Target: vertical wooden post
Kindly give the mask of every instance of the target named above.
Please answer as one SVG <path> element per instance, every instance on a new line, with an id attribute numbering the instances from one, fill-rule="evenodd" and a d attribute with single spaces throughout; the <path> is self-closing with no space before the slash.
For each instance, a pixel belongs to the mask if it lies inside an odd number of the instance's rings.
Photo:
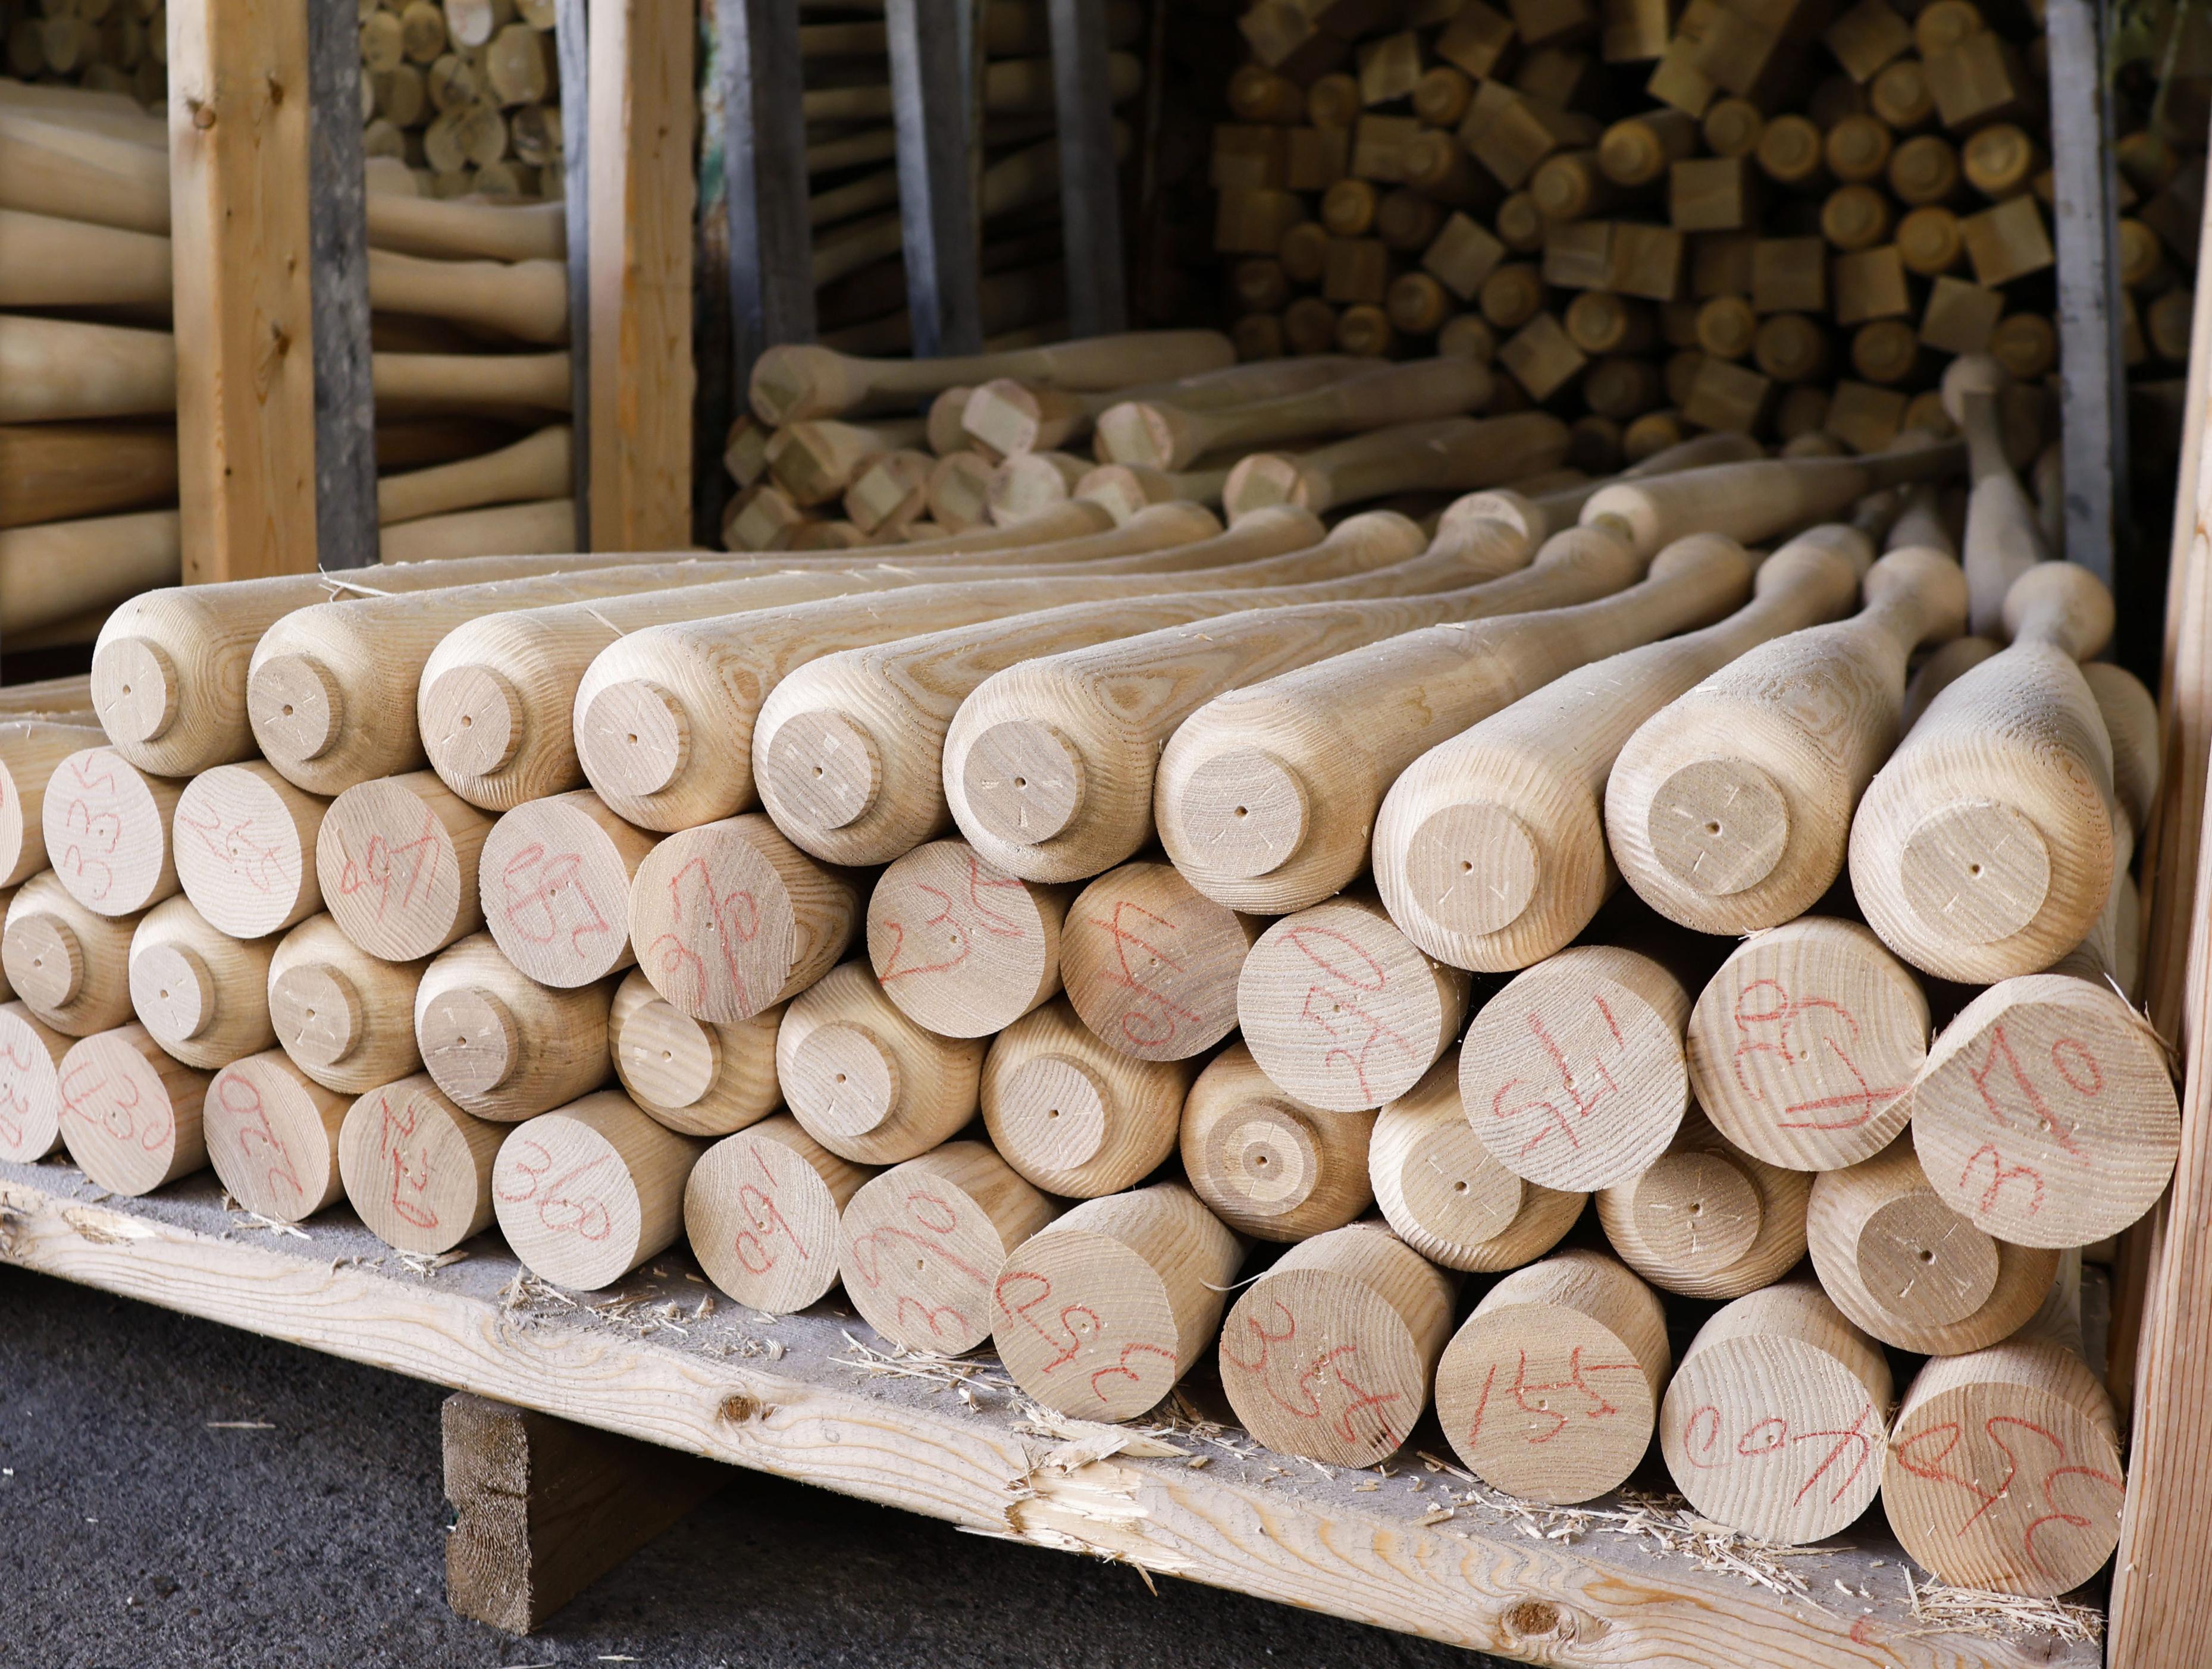
<path id="1" fill-rule="evenodd" d="M 725 98 L 724 167 L 727 190 L 732 389 L 742 403 L 754 362 L 769 345 L 812 340 L 817 330 L 816 293 L 811 276 L 812 234 L 810 225 L 797 0 L 721 0 L 718 20 Z"/>
<path id="2" fill-rule="evenodd" d="M 1062 186 L 1068 319 L 1074 337 L 1119 332 L 1128 328 L 1118 170 L 1114 147 L 1112 106 L 1106 76 L 1109 52 L 1103 0 L 1048 0 Z"/>
<path id="3" fill-rule="evenodd" d="M 591 549 L 591 313 L 589 246 L 590 66 L 587 0 L 556 0 L 556 47 L 560 78 L 571 385 L 572 476 L 577 550 Z"/>
<path id="4" fill-rule="evenodd" d="M 897 152 L 904 258 L 915 355 L 919 358 L 969 354 L 981 349 L 980 239 L 972 143 L 975 94 L 969 47 L 975 37 L 972 0 L 887 0 L 886 17 Z"/>
<path id="5" fill-rule="evenodd" d="M 307 16 L 300 0 L 180 0 L 168 10 L 171 179 L 183 575 L 188 583 L 312 570 L 316 557 L 315 424 L 309 212 L 310 85 Z"/>
<path id="6" fill-rule="evenodd" d="M 679 550 L 690 546 L 690 423 L 695 376 L 691 361 L 695 14 L 694 0 L 590 0 L 590 37 L 594 68 L 589 89 L 589 205 L 591 545 L 594 550 Z"/>
<path id="7" fill-rule="evenodd" d="M 311 295 L 314 399 L 315 559 L 323 569 L 361 567 L 379 561 L 373 373 L 367 262 L 364 158 L 359 110 L 361 64 L 357 9 L 342 0 L 307 0 L 309 68 Z"/>

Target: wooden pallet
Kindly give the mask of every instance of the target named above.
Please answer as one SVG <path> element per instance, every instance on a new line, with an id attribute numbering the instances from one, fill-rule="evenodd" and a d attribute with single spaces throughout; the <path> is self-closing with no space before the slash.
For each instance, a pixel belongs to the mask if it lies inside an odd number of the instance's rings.
<path id="1" fill-rule="evenodd" d="M 1770 1592 L 1632 1536 L 1584 1532 L 1557 1540 L 1533 1533 L 1528 1517 L 1468 1502 L 1461 1479 L 1416 1463 L 1390 1477 L 1315 1467 L 1189 1430 L 1164 1434 L 1182 1454 L 1140 1459 L 1116 1449 L 1139 1434 L 1103 1425 L 1059 1433 L 1030 1426 L 988 1356 L 963 1398 L 941 1376 L 902 1377 L 854 1344 L 868 1330 L 827 1308 L 772 1321 L 717 1297 L 674 1251 L 609 1292 L 576 1299 L 516 1281 L 520 1269 L 495 1236 L 469 1242 L 464 1259 L 420 1273 L 340 1209 L 301 1231 L 279 1230 L 232 1210 L 206 1173 L 142 1200 L 104 1197 L 72 1167 L 0 1165 L 0 1260 L 622 1434 L 927 1514 L 981 1533 L 1107 1558 L 1471 1648 L 1561 1666 L 1684 1665 L 1793 1669 L 1878 1665 L 1951 1669 L 2097 1665 L 2099 1648 L 2035 1636 L 2009 1641 L 1931 1630 L 1905 1605 L 1905 1557 L 1886 1535 L 1788 1562 L 1807 1579 L 1807 1598 Z"/>

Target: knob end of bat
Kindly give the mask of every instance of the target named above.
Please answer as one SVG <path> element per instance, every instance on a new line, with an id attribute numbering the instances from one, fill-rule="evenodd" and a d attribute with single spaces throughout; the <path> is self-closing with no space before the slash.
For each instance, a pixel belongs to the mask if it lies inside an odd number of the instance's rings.
<path id="1" fill-rule="evenodd" d="M 307 1068 L 332 1069 L 350 1054 L 362 1038 L 363 1017 L 360 996 L 349 980 L 332 967 L 304 962 L 284 970 L 271 982 L 269 997 L 272 1023 L 286 1052 Z"/>
<path id="2" fill-rule="evenodd" d="M 877 804 L 882 783 L 881 756 L 873 739 L 863 726 L 842 712 L 817 709 L 796 714 L 781 725 L 755 764 L 763 795 L 785 814 L 823 829 L 843 828 L 863 816 Z"/>
<path id="3" fill-rule="evenodd" d="M 216 1014 L 216 995 L 210 973 L 201 958 L 185 946 L 158 944 L 131 957 L 128 975 L 133 1010 L 157 1041 L 168 1045 L 186 1042 L 205 1031 Z"/>
<path id="4" fill-rule="evenodd" d="M 1791 822 L 1787 801 L 1768 773 L 1748 761 L 1732 757 L 1698 759 L 1675 770 L 1657 786 L 1647 816 L 1647 836 L 1656 859 L 1680 885 L 1707 896 L 1729 896 L 1748 889 L 1771 875 L 1789 846 Z"/>
<path id="5" fill-rule="evenodd" d="M 154 742 L 166 734 L 176 719 L 179 703 L 179 680 L 174 665 L 165 650 L 150 640 L 133 635 L 99 646 L 90 671 L 94 704 L 110 740 L 120 746 Z"/>
<path id="6" fill-rule="evenodd" d="M 85 977 L 85 953 L 75 931 L 59 916 L 40 912 L 10 922 L 3 941 L 0 941 L 0 964 L 15 992 L 36 1007 L 52 1011 L 64 1008 L 81 992 Z"/>
<path id="7" fill-rule="evenodd" d="M 963 784 L 970 809 L 983 828 L 1002 839 L 1022 845 L 1036 845 L 1064 832 L 1081 811 L 1086 787 L 1083 760 L 1073 745 L 1056 727 L 1039 719 L 1002 720 L 975 737 L 963 766 Z"/>
<path id="8" fill-rule="evenodd" d="M 1311 809 L 1307 788 L 1296 770 L 1267 750 L 1247 746 L 1218 756 L 1194 770 L 1182 792 L 1179 821 L 1182 826 L 1182 844 L 1199 867 L 1227 877 L 1249 880 L 1274 871 L 1299 851 L 1306 840 Z"/>
<path id="9" fill-rule="evenodd" d="M 332 672 L 320 660 L 301 653 L 275 656 L 252 671 L 248 687 L 248 713 L 253 733 L 272 763 L 302 762 L 319 758 L 337 743 L 345 721 L 344 697 Z"/>
<path id="10" fill-rule="evenodd" d="M 870 1134 L 890 1119 L 900 1099 L 900 1078 L 896 1059 L 882 1041 L 866 1028 L 835 1022 L 816 1029 L 797 1045 L 785 1093 L 809 1130 L 850 1141 Z"/>
<path id="11" fill-rule="evenodd" d="M 425 1065 L 441 1089 L 454 1096 L 480 1096 L 494 1091 L 513 1074 L 519 1056 L 519 1035 L 514 1017 L 505 1003 L 492 992 L 471 986 L 440 993 L 426 1004 L 418 1019 L 418 1039 Z"/>
<path id="12" fill-rule="evenodd" d="M 1899 877 L 1905 901 L 1924 930 L 1938 939 L 1975 947 L 1995 944 L 2033 925 L 2049 892 L 2052 871 L 2049 849 L 2040 830 L 2016 808 L 1996 801 L 1975 800 L 1939 806 L 1922 818 L 1905 838 L 1899 857 Z"/>
<path id="13" fill-rule="evenodd" d="M 1541 875 L 1540 855 L 1534 837 L 1517 816 L 1502 806 L 1486 803 L 1463 803 L 1445 807 L 1430 816 L 1414 831 L 1407 851 L 1407 879 L 1420 911 L 1448 932 L 1481 934 L 1500 932 L 1520 919 L 1534 901 Z"/>
<path id="14" fill-rule="evenodd" d="M 575 739 L 580 760 L 594 786 L 641 797 L 663 791 L 675 781 L 689 758 L 689 720 L 681 705 L 671 693 L 651 680 L 635 679 L 613 683 L 593 697 L 580 716 Z"/>
<path id="15" fill-rule="evenodd" d="M 519 694 L 506 676 L 489 667 L 469 665 L 444 673 L 431 683 L 424 691 L 422 733 L 427 751 L 439 772 L 449 778 L 482 779 L 500 771 L 515 757 L 523 738 L 526 719 Z"/>

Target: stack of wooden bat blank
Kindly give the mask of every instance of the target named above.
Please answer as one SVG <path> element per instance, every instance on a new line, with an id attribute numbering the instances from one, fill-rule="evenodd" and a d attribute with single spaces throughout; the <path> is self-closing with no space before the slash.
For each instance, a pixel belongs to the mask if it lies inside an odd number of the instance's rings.
<path id="1" fill-rule="evenodd" d="M 142 105 L 160 105 L 167 96 L 167 18 L 163 0 L 9 0 L 0 5 L 1 72 L 24 82 L 127 94 Z"/>
<path id="2" fill-rule="evenodd" d="M 171 326 L 170 185 L 166 122 L 123 94 L 0 81 L 0 628 L 12 645 L 88 640 L 110 608 L 134 592 L 176 580 L 181 561 L 175 422 L 179 353 Z M 561 203 L 517 205 L 421 197 L 404 167 L 372 162 L 367 204 L 382 515 L 391 557 L 568 549 L 574 543 L 570 486 L 564 210 Z"/>
<path id="3" fill-rule="evenodd" d="M 1 942 L 1 1157 L 67 1153 L 102 1188 L 142 1195 L 209 1164 L 241 1207 L 290 1223 L 346 1200 L 392 1246 L 436 1255 L 494 1226 L 538 1278 L 595 1290 L 685 1239 L 709 1281 L 773 1314 L 843 1297 L 892 1347 L 948 1355 L 992 1348 L 1026 1397 L 1084 1420 L 1145 1416 L 1202 1363 L 1261 1443 L 1332 1466 L 1387 1461 L 1431 1408 L 1469 1473 L 1533 1502 L 1583 1502 L 1660 1468 L 1705 1519 L 1778 1545 L 1826 1539 L 1880 1499 L 1911 1557 L 1947 1582 L 2051 1595 L 2087 1581 L 2115 1545 L 2123 1482 L 2112 1405 L 2081 1346 L 2081 1255 L 2149 1210 L 2175 1162 L 2179 1119 L 2166 1055 L 2129 1003 L 2138 958 L 2130 855 L 2157 790 L 2149 697 L 2095 655 L 2112 610 L 2084 570 L 2033 558 L 2033 512 L 1995 439 L 2001 371 L 1966 360 L 1946 391 L 1966 437 L 1850 458 L 1682 458 L 1612 481 L 1462 495 L 1428 531 L 1389 509 L 1338 521 L 1285 501 L 1222 519 L 1184 500 L 1111 516 L 1089 501 L 898 550 L 689 561 L 520 558 L 387 568 L 356 588 L 289 579 L 149 593 L 109 622 L 90 682 L 101 727 L 10 724 L 0 747 L 26 810 Z M 1033 370 L 1073 394 L 1165 369 L 1187 337 L 1073 343 Z M 754 391 L 773 410 L 846 361 L 781 349 Z M 1965 474 L 1967 524 L 1946 524 L 1943 488 Z"/>
<path id="4" fill-rule="evenodd" d="M 527 200 L 562 196 L 563 137 L 552 0 L 380 0 L 361 11 L 362 106 L 366 153 L 404 163 L 430 197 Z"/>

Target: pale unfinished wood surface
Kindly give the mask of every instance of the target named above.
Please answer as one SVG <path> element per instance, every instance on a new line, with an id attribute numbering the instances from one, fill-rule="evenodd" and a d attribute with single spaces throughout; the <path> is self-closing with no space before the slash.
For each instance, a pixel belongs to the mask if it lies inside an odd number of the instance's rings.
<path id="1" fill-rule="evenodd" d="M 605 980 L 574 988 L 555 988 L 530 979 L 505 957 L 489 934 L 477 933 L 456 943 L 429 962 L 416 986 L 414 1004 L 415 1031 L 425 1068 L 443 1092 L 467 1112 L 501 1122 L 515 1123 L 577 1099 L 604 1083 L 612 1071 L 608 1051 L 608 1018 L 614 982 Z"/>
<path id="2" fill-rule="evenodd" d="M 507 959 L 533 980 L 564 989 L 586 986 L 619 972 L 635 962 L 628 933 L 628 900 L 631 881 L 658 839 L 623 822 L 586 788 L 520 804 L 500 817 L 485 836 L 478 860 L 480 900 L 487 926 Z"/>
<path id="3" fill-rule="evenodd" d="M 889 1001 L 865 964 L 854 961 L 834 969 L 787 1004 L 777 1036 L 776 1068 L 786 1103 L 810 1136 L 839 1156 L 863 1164 L 896 1164 L 917 1156 L 950 1139 L 976 1114 L 984 1045 L 978 1040 L 944 1038 L 919 1026 Z"/>
<path id="4" fill-rule="evenodd" d="M 494 1220 L 491 1168 L 509 1126 L 475 1118 L 452 1102 L 426 1074 L 418 1072 L 370 1089 L 347 1108 L 337 1133 L 337 1163 L 349 1203 L 371 1233 L 397 1250 L 434 1257 L 485 1230 Z"/>
<path id="5" fill-rule="evenodd" d="M 328 800 L 295 786 L 263 760 L 215 767 L 190 779 L 177 800 L 172 819 L 175 867 L 184 894 L 214 926 L 235 938 L 258 938 L 293 926 L 324 907 L 313 853 Z"/>
<path id="6" fill-rule="evenodd" d="M 1596 1217 L 1618 1255 L 1644 1278 L 1667 1290 L 1706 1299 L 1734 1299 L 1771 1283 L 1795 1266 L 1805 1255 L 1807 1203 L 1812 1179 L 1763 1162 L 1733 1147 L 1692 1104 L 1668 1150 L 1637 1176 L 1597 1191 L 1593 1197 Z"/>
<path id="7" fill-rule="evenodd" d="M 343 1192 L 337 1148 L 350 1098 L 325 1088 L 307 1077 L 278 1048 L 231 1060 L 208 1083 L 203 1105 L 203 1132 L 210 1162 L 226 1188 L 245 1208 L 279 1223 L 296 1223 L 327 1207 Z"/>
<path id="8" fill-rule="evenodd" d="M 0 1005 L 0 1160 L 27 1163 L 44 1157 L 61 1145 L 58 1065 L 75 1039 L 45 1024 L 19 999 Z"/>
<path id="9" fill-rule="evenodd" d="M 102 1187 L 119 1195 L 143 1195 L 206 1165 L 202 1106 L 210 1074 L 185 1065 L 164 1052 L 143 1026 L 133 1021 L 79 1040 L 59 1065 L 62 1136 L 72 1162 Z"/>
<path id="10" fill-rule="evenodd" d="M 131 935 L 128 977 L 131 1006 L 137 1017 L 163 1048 L 189 1065 L 213 1069 L 276 1043 L 267 995 L 274 942 L 235 939 L 214 926 L 184 897 L 173 897 L 144 913 Z"/>
<path id="11" fill-rule="evenodd" d="M 1183 1168 L 1191 1187 L 1208 1208 L 1237 1232 L 1265 1241 L 1297 1242 L 1351 1223 L 1373 1203 L 1367 1155 L 1376 1114 L 1370 1111 L 1338 1111 L 1313 1106 L 1281 1089 L 1261 1070 L 1241 1040 L 1221 1050 L 1199 1075 L 1189 1089 L 1178 1141 Z"/>
<path id="12" fill-rule="evenodd" d="M 870 963 L 884 992 L 910 1019 L 940 1035 L 959 1037 L 993 1037 L 1053 997 L 1060 988 L 1059 947 L 1061 926 L 1073 889 L 1025 883 L 983 860 L 965 841 L 931 841 L 895 860 L 878 877 L 868 900 L 866 932 Z"/>
<path id="13" fill-rule="evenodd" d="M 1718 533 L 1753 543 L 1844 513 L 1867 494 L 1896 483 L 1954 474 L 1963 458 L 1958 442 L 1854 458 L 1803 458 L 1759 460 L 1691 470 L 1648 481 L 1615 483 L 1590 496 L 1581 512 L 1585 523 L 1607 516 L 1623 521 L 1639 551 L 1655 552 L 1675 538 L 1694 532 Z"/>
<path id="14" fill-rule="evenodd" d="M 838 1365 L 849 1322 L 817 1312 L 764 1326 L 726 1305 L 672 1334 L 546 1302 L 506 1309 L 501 1298 L 519 1265 L 495 1240 L 468 1243 L 469 1258 L 422 1278 L 403 1269 L 342 1209 L 307 1226 L 308 1239 L 232 1234 L 212 1179 L 189 1180 L 149 1201 L 105 1200 L 66 1166 L 0 1168 L 9 1262 L 358 1360 L 1036 1545 L 1121 1557 L 1148 1568 L 1496 1653 L 1601 1669 L 1626 1654 L 1723 1668 L 1825 1669 L 1873 1646 L 1907 1669 L 2092 1669 L 2094 1647 L 1928 1633 L 1904 1605 L 1894 1544 L 1869 1532 L 1801 1563 L 1812 1597 L 1778 1596 L 1621 1537 L 1530 1540 L 1505 1513 L 1471 1504 L 1436 1522 L 1434 1481 L 1418 1470 L 1362 1493 L 1350 1479 L 1170 1439 L 1215 1458 L 1200 1472 L 1180 1457 L 1054 1455 L 1060 1441 L 1021 1433 L 1008 1400 L 978 1394 L 979 1410 L 923 1381 L 867 1378 Z M 688 1258 L 671 1252 L 610 1296 L 697 1308 Z M 1821 1600 L 1835 1579 L 1872 1595 L 1847 1607 Z M 771 1362 L 756 1340 L 785 1346 Z"/>
<path id="15" fill-rule="evenodd" d="M 179 891 L 171 823 L 185 783 L 140 771 L 108 747 L 94 746 L 69 756 L 59 762 L 49 780 L 40 810 L 47 853 L 54 876 L 84 907 L 108 916 L 134 915 Z"/>
<path id="16" fill-rule="evenodd" d="M 0 930 L 0 962 L 11 991 L 44 1024 L 78 1038 L 121 1025 L 131 1017 L 128 970 L 129 944 L 138 918 L 104 916 L 82 906 L 49 870 L 33 877 L 9 895 L 4 930 Z"/>
<path id="17" fill-rule="evenodd" d="M 49 866 L 42 809 L 51 779 L 66 758 L 101 745 L 104 738 L 95 726 L 29 719 L 0 723 L 0 887 L 14 887 Z"/>
<path id="18" fill-rule="evenodd" d="M 878 1173 L 837 1156 L 813 1140 L 791 1115 L 778 1114 L 716 1143 L 703 1154 L 685 1183 L 685 1233 L 693 1254 L 714 1285 L 739 1302 L 773 1316 L 803 1309 L 827 1295 L 839 1282 L 839 1216 L 861 1186 Z"/>
<path id="19" fill-rule="evenodd" d="M 606 1286 L 670 1245 L 682 1234 L 684 1186 L 703 1144 L 671 1132 L 643 1114 L 618 1090 L 599 1090 L 513 1127 L 501 1144 L 491 1172 L 494 1207 L 501 1235 L 526 1268 L 557 1285 L 588 1290 Z"/>
<path id="20" fill-rule="evenodd" d="M 1237 990 L 1243 962 L 1265 924 L 1257 918 L 1238 914 L 1200 895 L 1172 864 L 1141 858 L 1100 875 L 1076 895 L 1063 922 L 1060 956 L 1062 982 L 1071 1004 L 1089 1029 L 1116 1051 L 1146 1060 L 1180 1060 L 1202 1054 L 1237 1025 Z"/>
<path id="21" fill-rule="evenodd" d="M 1009 1163 L 1038 1187 L 1064 1198 L 1092 1199 L 1132 1188 L 1176 1151 L 1184 1102 L 1194 1070 L 1184 1063 L 1142 1061 L 1119 1053 L 1090 1032 L 1064 1000 L 1055 1000 L 1013 1023 L 992 1041 L 979 1083 L 981 1113 L 993 1143 Z"/>
<path id="22" fill-rule="evenodd" d="M 329 1088 L 357 1095 L 416 1072 L 422 1065 L 412 1021 L 415 994 L 426 960 L 388 961 L 356 946 L 333 917 L 325 913 L 303 920 L 274 945 L 267 974 L 269 1011 L 279 1043 L 309 1075 Z"/>
<path id="23" fill-rule="evenodd" d="M 714 1024 L 681 1013 L 658 994 L 642 972 L 633 969 L 617 986 L 608 1017 L 608 1042 L 615 1071 L 633 1100 L 653 1118 L 684 1134 L 714 1138 L 746 1127 L 774 1114 L 781 1101 L 775 1063 L 775 1042 L 784 1009 L 779 1004 L 730 1024 Z"/>
<path id="24" fill-rule="evenodd" d="M 316 863 L 319 884 L 330 915 L 356 945 L 374 956 L 397 962 L 426 957 L 483 926 L 478 880 L 480 852 L 493 820 L 462 801 L 426 769 L 366 781 L 347 789 L 332 802 L 317 834 Z"/>

